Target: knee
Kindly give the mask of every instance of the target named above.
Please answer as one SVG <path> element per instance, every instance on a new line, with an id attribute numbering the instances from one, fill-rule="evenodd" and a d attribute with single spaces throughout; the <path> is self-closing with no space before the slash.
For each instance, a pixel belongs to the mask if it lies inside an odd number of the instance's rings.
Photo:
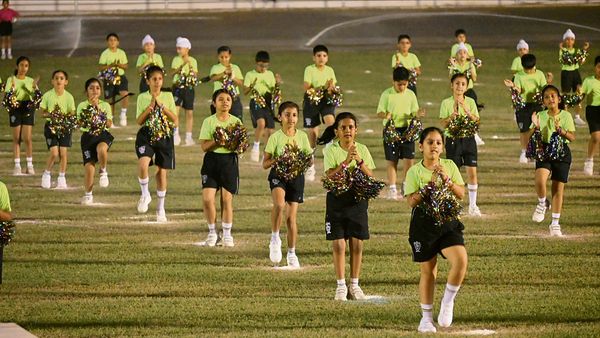
<path id="1" fill-rule="evenodd" d="M 283 212 L 285 207 L 285 203 L 283 202 L 275 202 L 273 203 L 273 207 L 275 211 L 275 212 L 279 214 Z"/>

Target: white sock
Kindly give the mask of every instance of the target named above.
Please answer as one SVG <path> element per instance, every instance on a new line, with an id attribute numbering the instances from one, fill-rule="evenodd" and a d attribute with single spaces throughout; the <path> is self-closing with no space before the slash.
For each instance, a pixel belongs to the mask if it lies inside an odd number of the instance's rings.
<path id="1" fill-rule="evenodd" d="M 272 233 L 271 240 L 274 241 L 278 239 L 279 239 L 279 231 L 272 231 Z"/>
<path id="2" fill-rule="evenodd" d="M 158 201 L 157 210 L 160 211 L 164 211 L 165 198 L 166 194 L 166 190 L 162 191 L 157 190 Z"/>
<path id="3" fill-rule="evenodd" d="M 338 287 L 343 286 L 347 285 L 346 284 L 346 283 L 345 279 L 338 279 L 337 281 L 337 285 Z"/>
<path id="4" fill-rule="evenodd" d="M 576 113 L 575 118 L 581 118 L 580 115 L 581 114 L 577 114 Z"/>
<path id="5" fill-rule="evenodd" d="M 120 116 L 126 116 L 127 110 L 127 108 L 121 108 L 120 114 L 122 115 Z"/>
<path id="6" fill-rule="evenodd" d="M 186 139 L 192 139 L 192 132 L 186 132 Z"/>
<path id="7" fill-rule="evenodd" d="M 538 196 L 538 204 L 544 206 L 545 206 L 546 202 L 546 197 L 543 197 L 539 198 Z"/>
<path id="8" fill-rule="evenodd" d="M 397 188 L 396 184 L 391 184 L 393 185 L 389 185 L 389 189 L 392 191 L 396 191 L 397 189 Z"/>
<path id="9" fill-rule="evenodd" d="M 253 144 L 253 149 L 258 150 L 260 147 L 260 141 L 256 142 L 256 140 Z"/>
<path id="10" fill-rule="evenodd" d="M 85 196 L 93 196 L 93 192 L 91 191 L 89 192 L 85 192 Z"/>
<path id="11" fill-rule="evenodd" d="M 359 278 L 351 278 L 351 285 L 354 286 L 358 286 L 359 284 Z"/>
<path id="12" fill-rule="evenodd" d="M 11 55 L 12 54 L 12 50 L 13 49 L 9 48 L 8 48 L 7 52 L 8 50 L 8 55 Z"/>
<path id="13" fill-rule="evenodd" d="M 65 178 L 63 177 L 65 177 L 65 173 L 63 172 L 59 172 L 59 177 Z"/>
<path id="14" fill-rule="evenodd" d="M 2 55 L 5 55 L 6 53 L 6 49 L 4 48 L 2 48 Z"/>
<path id="15" fill-rule="evenodd" d="M 216 234 L 216 225 L 214 224 L 208 224 L 209 234 Z"/>
<path id="16" fill-rule="evenodd" d="M 551 225 L 559 225 L 560 213 L 552 213 L 552 218 Z"/>
<path id="17" fill-rule="evenodd" d="M 478 186 L 477 184 L 473 185 L 469 184 L 466 186 L 468 187 L 469 203 L 470 206 L 476 206 L 477 198 L 477 192 Z"/>
<path id="18" fill-rule="evenodd" d="M 140 185 L 141 190 L 141 194 L 144 196 L 148 196 L 150 195 L 148 187 L 149 179 L 150 178 L 139 178 L 138 176 L 138 181 Z"/>
<path id="19" fill-rule="evenodd" d="M 230 237 L 231 235 L 232 223 L 222 223 L 223 235 L 225 237 Z"/>
<path id="20" fill-rule="evenodd" d="M 586 162 L 590 162 L 593 163 L 594 159 L 593 157 L 588 157 L 587 159 L 586 157 Z"/>
<path id="21" fill-rule="evenodd" d="M 292 248 L 288 248 L 287 253 L 288 256 L 292 256 L 295 255 L 295 248 L 291 247 Z"/>
<path id="22" fill-rule="evenodd" d="M 44 170 L 44 175 L 51 175 L 51 172 L 47 170 Z"/>
<path id="23" fill-rule="evenodd" d="M 521 154 L 523 154 L 521 155 L 526 154 L 526 149 L 521 149 Z"/>
<path id="24" fill-rule="evenodd" d="M 103 173 L 107 173 L 106 168 L 100 168 L 100 172 Z"/>
<path id="25" fill-rule="evenodd" d="M 173 128 L 174 134 L 179 134 L 179 128 L 178 127 L 175 127 Z"/>
<path id="26" fill-rule="evenodd" d="M 457 293 L 460 288 L 460 285 L 458 286 L 447 283 L 446 286 L 442 301 L 442 303 L 446 304 L 450 304 L 453 303 Z"/>
<path id="27" fill-rule="evenodd" d="M 28 167 L 32 167 L 33 165 L 33 158 L 31 157 L 26 157 L 27 165 Z"/>
<path id="28" fill-rule="evenodd" d="M 19 167 L 20 169 L 20 162 L 21 162 L 20 158 L 15 158 L 14 161 L 15 167 Z"/>
<path id="29" fill-rule="evenodd" d="M 423 319 L 429 322 L 433 322 L 433 304 L 421 304 L 422 316 Z"/>

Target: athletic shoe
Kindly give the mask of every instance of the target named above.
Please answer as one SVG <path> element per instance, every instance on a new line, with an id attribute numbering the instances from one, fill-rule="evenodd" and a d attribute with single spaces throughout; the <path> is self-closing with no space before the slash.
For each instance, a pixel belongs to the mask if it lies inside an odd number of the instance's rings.
<path id="1" fill-rule="evenodd" d="M 138 213 L 145 213 L 148 211 L 148 207 L 152 199 L 150 195 L 144 196 L 146 195 L 141 195 L 137 205 L 137 209 Z"/>
<path id="2" fill-rule="evenodd" d="M 438 317 L 438 325 L 445 328 L 449 327 L 452 323 L 453 317 L 453 309 L 454 303 L 446 304 L 443 301 L 441 304 L 440 311 Z"/>
<path id="3" fill-rule="evenodd" d="M 189 138 L 186 137 L 185 141 L 185 145 L 187 146 L 191 146 L 195 145 L 195 143 L 193 139 L 191 137 Z"/>
<path id="4" fill-rule="evenodd" d="M 559 224 L 556 225 L 550 225 L 549 228 L 550 232 L 550 236 L 563 237 L 565 236 L 562 233 L 561 228 Z"/>
<path id="5" fill-rule="evenodd" d="M 270 252 L 270 256 L 269 256 L 272 263 L 277 264 L 282 260 L 281 241 L 279 237 L 274 240 L 275 239 L 271 239 L 269 246 Z"/>
<path id="6" fill-rule="evenodd" d="M 397 189 L 389 189 L 388 192 L 388 199 L 390 199 L 394 200 L 398 199 L 398 193 Z"/>
<path id="7" fill-rule="evenodd" d="M 519 158 L 519 163 L 525 164 L 528 163 L 528 158 L 527 158 L 525 153 L 521 153 L 520 157 Z"/>
<path id="8" fill-rule="evenodd" d="M 349 294 L 348 292 L 349 297 L 348 298 L 352 300 L 364 300 L 367 298 L 366 297 L 359 285 L 350 285 L 349 289 L 348 287 Z"/>
<path id="9" fill-rule="evenodd" d="M 534 212 L 532 216 L 532 220 L 535 222 L 539 223 L 543 221 L 545 216 L 546 211 L 549 206 L 549 202 L 548 201 L 543 205 L 538 203 Z"/>
<path id="10" fill-rule="evenodd" d="M 91 205 L 93 202 L 93 195 L 84 195 L 81 200 L 81 204 L 84 205 Z"/>
<path id="11" fill-rule="evenodd" d="M 583 171 L 585 175 L 592 176 L 593 174 L 593 170 L 594 164 L 593 160 L 587 160 L 584 162 L 584 166 Z"/>
<path id="12" fill-rule="evenodd" d="M 346 285 L 342 285 L 344 286 L 337 286 L 336 292 L 335 295 L 334 300 L 339 301 L 347 301 L 348 299 L 347 300 L 348 289 Z"/>
<path id="13" fill-rule="evenodd" d="M 35 173 L 35 171 L 33 165 L 29 166 L 27 166 L 26 170 L 26 174 L 30 175 L 34 175 Z"/>
<path id="14" fill-rule="evenodd" d="M 175 146 L 179 146 L 181 143 L 181 139 L 179 133 L 174 133 L 173 140 L 174 138 L 174 144 Z"/>
<path id="15" fill-rule="evenodd" d="M 418 332 L 423 333 L 435 333 L 438 331 L 437 330 L 432 321 L 427 320 L 423 318 L 422 318 L 418 327 Z"/>
<path id="16" fill-rule="evenodd" d="M 42 188 L 47 189 L 51 188 L 51 174 L 49 173 L 44 172 L 42 176 L 41 185 Z"/>
<path id="17" fill-rule="evenodd" d="M 120 114 L 120 118 L 119 125 L 123 127 L 127 126 L 127 118 L 125 114 Z"/>
<path id="18" fill-rule="evenodd" d="M 157 223 L 166 223 L 167 221 L 167 219 L 166 214 L 164 209 L 162 210 L 157 211 Z"/>
<path id="19" fill-rule="evenodd" d="M 576 115 L 574 119 L 573 118 L 574 123 L 578 126 L 584 126 L 588 124 L 578 115 Z"/>
<path id="20" fill-rule="evenodd" d="M 207 237 L 205 241 L 198 242 L 196 245 L 203 246 L 213 247 L 216 245 L 218 238 L 218 236 L 216 232 L 209 232 Z"/>
<path id="21" fill-rule="evenodd" d="M 4 54 L 2 54 L 0 58 L 0 59 L 5 60 L 6 59 L 6 55 Z"/>
<path id="22" fill-rule="evenodd" d="M 468 212 L 470 216 L 472 216 L 481 217 L 482 215 L 478 206 L 476 205 L 472 205 L 474 206 L 469 206 L 469 208 Z"/>
<path id="23" fill-rule="evenodd" d="M 223 244 L 222 242 L 223 247 L 234 247 L 234 241 L 232 236 L 223 236 Z"/>
<path id="24" fill-rule="evenodd" d="M 300 264 L 298 258 L 295 254 L 287 254 L 287 258 L 286 256 L 287 262 L 287 266 L 293 268 L 298 269 L 300 268 Z"/>
<path id="25" fill-rule="evenodd" d="M 22 175 L 22 168 L 19 166 L 15 166 L 13 170 L 13 174 L 14 176 L 18 176 Z"/>
<path id="26" fill-rule="evenodd" d="M 251 151 L 251 156 L 250 154 L 251 161 L 255 162 L 259 162 L 260 156 L 260 150 L 257 148 L 253 148 Z"/>
<path id="27" fill-rule="evenodd" d="M 100 173 L 99 182 L 99 186 L 105 188 L 109 186 L 109 181 L 108 176 L 106 171 Z"/>
<path id="28" fill-rule="evenodd" d="M 477 146 L 481 146 L 485 145 L 485 143 L 479 135 L 480 134 L 476 134 L 474 135 L 475 137 L 476 144 Z"/>
<path id="29" fill-rule="evenodd" d="M 305 180 L 311 182 L 315 180 L 315 176 L 316 172 L 314 164 L 310 167 L 309 167 L 305 174 Z"/>
<path id="30" fill-rule="evenodd" d="M 56 188 L 59 189 L 67 189 L 66 177 L 64 176 L 59 176 L 57 179 L 57 184 Z"/>
<path id="31" fill-rule="evenodd" d="M 14 59 L 13 58 L 12 54 L 8 54 L 8 59 L 10 60 Z"/>

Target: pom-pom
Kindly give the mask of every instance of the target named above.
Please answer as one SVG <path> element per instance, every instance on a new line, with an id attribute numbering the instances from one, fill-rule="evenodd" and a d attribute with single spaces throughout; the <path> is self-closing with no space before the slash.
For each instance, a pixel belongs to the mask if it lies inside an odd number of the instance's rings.
<path id="1" fill-rule="evenodd" d="M 163 111 L 164 109 L 163 107 L 157 104 L 153 108 L 145 122 L 145 126 L 149 127 L 150 137 L 150 143 L 154 144 L 163 139 L 171 137 L 173 133 L 174 124 Z"/>
<path id="2" fill-rule="evenodd" d="M 36 110 L 39 109 L 42 100 L 43 94 L 40 89 L 36 87 L 31 95 L 31 100 L 29 104 L 28 105 L 28 109 L 32 110 Z"/>
<path id="3" fill-rule="evenodd" d="M 279 84 L 276 84 L 272 91 L 271 108 L 272 112 L 276 112 L 278 107 L 282 102 L 283 101 L 281 88 Z"/>
<path id="4" fill-rule="evenodd" d="M 561 52 L 559 59 L 560 64 L 569 66 L 576 65 L 580 65 L 584 63 L 589 55 L 589 51 L 582 49 L 577 49 L 574 53 L 570 53 L 564 48 Z"/>
<path id="5" fill-rule="evenodd" d="M 526 149 L 526 157 L 538 161 L 544 161 L 545 157 L 544 144 L 543 146 L 541 131 L 536 128 L 531 136 Z"/>
<path id="6" fill-rule="evenodd" d="M 408 87 L 409 86 L 416 87 L 418 75 L 416 69 L 412 68 L 409 71 Z"/>
<path id="7" fill-rule="evenodd" d="M 324 94 L 324 89 L 322 88 L 311 88 L 306 91 L 306 93 L 310 102 L 314 105 L 318 105 L 323 98 Z"/>
<path id="8" fill-rule="evenodd" d="M 50 119 L 49 124 L 49 128 L 51 132 L 59 137 L 65 136 L 71 133 L 72 130 L 78 128 L 78 120 L 76 115 L 72 114 L 63 114 L 59 105 L 57 104 L 52 111 L 49 112 L 49 117 Z"/>
<path id="9" fill-rule="evenodd" d="M 436 225 L 439 226 L 448 222 L 459 219 L 462 207 L 458 199 L 451 189 L 449 184 L 442 177 L 439 172 L 435 171 L 431 181 L 425 186 L 419 190 L 419 192 L 423 200 L 418 206 L 420 208 L 428 215 L 434 219 Z"/>
<path id="10" fill-rule="evenodd" d="M 567 108 L 577 106 L 583 101 L 584 94 L 564 94 L 560 97 L 562 97 L 562 101 Z"/>
<path id="11" fill-rule="evenodd" d="M 351 191 L 354 197 L 355 201 L 367 200 L 377 198 L 381 190 L 385 187 L 385 183 L 370 176 L 364 173 L 360 168 L 356 167 L 351 170 L 347 168 L 342 169 L 330 177 L 326 175 L 322 179 L 323 187 L 329 192 L 331 192 L 338 196 L 346 192 Z"/>
<path id="12" fill-rule="evenodd" d="M 111 85 L 116 86 L 120 85 L 121 81 L 121 77 L 119 74 L 119 68 L 117 67 L 110 67 L 108 68 L 100 71 L 98 75 L 98 78 L 105 81 L 107 84 Z"/>
<path id="13" fill-rule="evenodd" d="M 335 86 L 331 92 L 331 93 L 328 91 L 324 91 L 326 92 L 327 100 L 327 104 L 332 105 L 336 107 L 338 107 L 342 106 L 343 102 L 343 95 L 339 86 Z"/>
<path id="14" fill-rule="evenodd" d="M 446 129 L 448 131 L 449 137 L 454 138 L 464 138 L 474 136 L 478 132 L 479 126 L 479 120 L 474 120 L 467 116 L 459 113 L 456 117 L 450 120 Z"/>
<path id="15" fill-rule="evenodd" d="M 512 104 L 514 108 L 515 112 L 525 107 L 525 103 L 523 99 L 519 93 L 516 88 L 510 88 L 511 98 Z"/>
<path id="16" fill-rule="evenodd" d="M 400 142 L 412 142 L 418 140 L 423 129 L 422 122 L 418 118 L 414 117 L 410 120 L 409 120 L 407 128 L 401 133 L 396 129 L 393 119 L 388 120 L 384 129 L 384 142 L 390 145 Z"/>
<path id="17" fill-rule="evenodd" d="M 472 59 L 471 61 L 473 64 L 474 65 L 478 68 L 482 66 L 482 60 L 477 58 Z"/>
<path id="18" fill-rule="evenodd" d="M 240 122 L 232 124 L 224 128 L 220 126 L 216 127 L 213 137 L 217 144 L 237 154 L 243 154 L 249 146 L 247 130 Z"/>
<path id="19" fill-rule="evenodd" d="M 464 71 L 459 70 L 458 68 L 451 64 L 450 63 L 449 68 L 452 72 L 452 76 L 456 74 L 464 74 L 467 79 L 467 83 L 471 81 L 471 67 L 468 68 Z"/>
<path id="20" fill-rule="evenodd" d="M 92 105 L 88 105 L 85 109 L 83 109 L 79 117 L 79 125 L 83 128 L 87 128 L 89 133 L 95 136 L 99 135 L 106 129 L 107 123 L 107 117 L 106 112 L 101 111 L 96 107 Z"/>
<path id="21" fill-rule="evenodd" d="M 384 142 L 389 145 L 393 145 L 402 141 L 401 133 L 396 129 L 395 124 L 393 119 L 389 119 L 384 128 L 383 139 L 384 137 Z"/>
<path id="22" fill-rule="evenodd" d="M 286 144 L 281 155 L 278 157 L 273 165 L 277 177 L 285 181 L 290 181 L 305 173 L 310 166 L 312 154 L 299 148 L 297 144 Z"/>
<path id="23" fill-rule="evenodd" d="M 231 78 L 227 75 L 226 74 L 223 78 L 222 83 L 222 87 L 231 95 L 233 100 L 235 100 L 239 95 L 237 88 L 232 78 Z"/>
<path id="24" fill-rule="evenodd" d="M 267 102 L 264 96 L 261 95 L 256 89 L 252 88 L 251 93 L 251 99 L 253 99 L 255 104 L 260 108 L 266 108 L 267 106 Z"/>
<path id="25" fill-rule="evenodd" d="M 13 111 L 19 108 L 20 104 L 18 100 L 17 99 L 14 87 L 13 87 L 7 92 L 6 92 L 3 100 L 2 103 L 6 108 L 9 112 Z"/>
<path id="26" fill-rule="evenodd" d="M 564 138 L 560 136 L 558 132 L 553 132 L 550 138 L 550 142 L 548 143 L 543 142 L 541 131 L 536 128 L 533 133 L 528 143 L 526 151 L 526 157 L 538 161 L 553 161 L 562 159 L 566 154 L 565 148 L 566 142 Z"/>
<path id="27" fill-rule="evenodd" d="M 556 131 L 552 133 L 549 144 L 545 144 L 545 150 L 546 158 L 551 161 L 563 159 L 566 154 L 565 148 L 566 142 L 564 138 L 560 136 L 558 132 Z"/>
<path id="28" fill-rule="evenodd" d="M 182 68 L 182 70 L 178 73 L 178 79 L 175 85 L 176 88 L 182 89 L 189 88 L 189 89 L 193 88 L 198 85 L 200 81 L 196 72 L 190 69 L 189 72 L 185 73 Z"/>
<path id="29" fill-rule="evenodd" d="M 330 176 L 326 175 L 322 179 L 323 186 L 327 191 L 339 196 L 340 195 L 350 190 L 350 183 L 351 183 L 349 175 L 349 171 L 347 169 L 343 169 Z"/>
<path id="30" fill-rule="evenodd" d="M 541 91 L 537 91 L 534 95 L 533 98 L 534 102 L 538 103 L 538 104 L 543 106 L 543 98 L 542 93 Z"/>
<path id="31" fill-rule="evenodd" d="M 0 221 L 0 247 L 9 245 L 9 244 L 13 238 L 15 233 L 15 225 L 14 221 Z"/>

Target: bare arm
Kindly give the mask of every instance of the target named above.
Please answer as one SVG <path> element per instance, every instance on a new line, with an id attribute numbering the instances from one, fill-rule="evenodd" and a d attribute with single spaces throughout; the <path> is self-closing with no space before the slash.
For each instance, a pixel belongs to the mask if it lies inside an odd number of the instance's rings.
<path id="1" fill-rule="evenodd" d="M 3 210 L 0 210 L 0 221 L 9 221 L 13 219 L 13 216 L 11 212 Z"/>

